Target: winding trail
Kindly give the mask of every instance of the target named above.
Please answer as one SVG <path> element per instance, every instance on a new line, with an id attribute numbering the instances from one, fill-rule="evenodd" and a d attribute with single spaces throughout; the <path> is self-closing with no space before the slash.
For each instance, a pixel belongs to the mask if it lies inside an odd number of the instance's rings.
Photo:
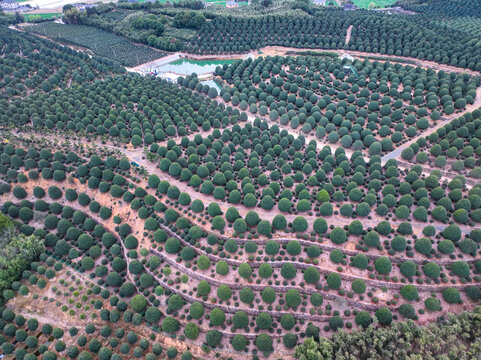
<path id="1" fill-rule="evenodd" d="M 82 144 L 107 149 L 120 153 L 131 162 L 135 162 L 145 169 L 148 174 L 157 174 L 161 180 L 167 180 L 170 184 L 175 186 L 182 192 L 186 192 L 191 196 L 192 201 L 199 199 L 206 205 L 212 202 L 217 202 L 224 214 L 230 207 L 235 206 L 241 216 L 245 218 L 248 212 L 253 210 L 257 212 L 261 219 L 272 222 L 277 213 L 276 211 L 266 210 L 260 207 L 250 208 L 242 204 L 233 204 L 226 201 L 216 200 L 210 195 L 200 193 L 186 183 L 179 180 L 160 170 L 157 163 L 148 160 L 144 155 L 142 148 L 131 148 L 126 149 L 116 146 L 108 144 L 103 144 L 95 140 L 91 140 Z M 354 219 L 341 216 L 330 215 L 332 216 L 323 216 L 330 225 L 339 226 L 349 225 Z M 363 218 L 361 220 L 365 228 L 375 228 L 379 222 L 385 219 L 373 214 L 373 219 Z M 426 223 L 412 223 L 414 233 L 420 235 Z M 312 229 L 312 224 L 319 216 L 305 214 L 301 214 L 309 222 L 309 229 Z M 432 224 L 439 233 L 448 225 L 436 222 Z M 469 234 L 473 228 L 465 225 L 458 224 L 464 234 Z M 291 222 L 299 215 L 293 214 L 283 213 L 287 221 Z M 53 139 L 59 139 L 59 135 L 42 135 L 42 138 Z M 403 221 L 391 219 L 390 221 L 391 225 L 400 225 Z M 141 184 L 147 189 L 147 182 L 143 179 Z M 71 143 L 73 150 L 76 145 Z M 13 133 L 18 135 L 18 132 Z"/>

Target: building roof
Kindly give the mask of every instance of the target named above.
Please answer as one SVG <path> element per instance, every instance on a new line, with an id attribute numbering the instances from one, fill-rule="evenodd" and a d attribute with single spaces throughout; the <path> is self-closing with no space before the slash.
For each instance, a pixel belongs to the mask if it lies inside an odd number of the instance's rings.
<path id="1" fill-rule="evenodd" d="M 326 2 L 326 0 L 313 0 L 313 3 L 316 4 L 325 4 Z"/>
<path id="2" fill-rule="evenodd" d="M 92 8 L 98 6 L 98 4 L 89 4 L 75 3 L 77 4 L 72 4 L 73 7 L 78 8 Z"/>
<path id="3" fill-rule="evenodd" d="M 227 1 L 226 4 L 228 6 L 234 6 L 238 5 L 236 1 Z"/>
<path id="4" fill-rule="evenodd" d="M 351 3 L 347 3 L 343 5 L 343 9 L 346 10 L 353 10 L 357 7 L 353 4 Z"/>
<path id="5" fill-rule="evenodd" d="M 0 3 L 0 8 L 6 10 L 18 10 L 18 9 L 20 6 L 16 1 L 10 0 L 1 0 Z"/>

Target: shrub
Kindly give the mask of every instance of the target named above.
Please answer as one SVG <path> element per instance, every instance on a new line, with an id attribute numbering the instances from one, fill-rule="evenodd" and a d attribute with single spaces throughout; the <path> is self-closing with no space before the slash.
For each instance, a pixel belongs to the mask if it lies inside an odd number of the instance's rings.
<path id="1" fill-rule="evenodd" d="M 225 226 L 225 222 L 222 216 L 218 215 L 214 217 L 212 221 L 212 228 L 216 230 L 223 230 Z"/>
<path id="2" fill-rule="evenodd" d="M 241 329 L 245 328 L 248 326 L 249 322 L 249 318 L 245 312 L 243 311 L 238 311 L 234 314 L 233 319 L 233 324 L 236 328 Z"/>
<path id="3" fill-rule="evenodd" d="M 416 273 L 417 269 L 417 265 L 412 261 L 411 260 L 407 260 L 400 264 L 400 270 L 401 274 L 407 278 L 409 278 L 413 277 Z"/>
<path id="4" fill-rule="evenodd" d="M 27 195 L 26 191 L 21 187 L 19 186 L 15 186 L 13 190 L 13 195 L 18 199 L 24 199 Z"/>
<path id="5" fill-rule="evenodd" d="M 266 254 L 270 255 L 274 255 L 278 253 L 280 247 L 278 243 L 276 241 L 272 240 L 271 240 L 267 242 L 265 246 L 265 250 Z"/>
<path id="6" fill-rule="evenodd" d="M 330 259 L 333 263 L 337 264 L 341 263 L 343 259 L 343 255 L 342 251 L 338 249 L 335 249 L 331 251 L 330 255 Z"/>
<path id="7" fill-rule="evenodd" d="M 356 279 L 351 282 L 352 289 L 353 291 L 358 294 L 363 294 L 366 290 L 366 285 L 364 281 L 365 280 L 360 279 Z"/>
<path id="8" fill-rule="evenodd" d="M 194 319 L 200 319 L 204 314 L 204 308 L 201 302 L 195 302 L 191 304 L 189 311 L 190 316 Z"/>
<path id="9" fill-rule="evenodd" d="M 268 286 L 269 287 L 265 287 L 261 294 L 261 297 L 263 301 L 269 304 L 273 303 L 275 301 L 276 297 L 276 293 L 272 288 Z"/>
<path id="10" fill-rule="evenodd" d="M 200 270 L 205 270 L 209 268 L 211 264 L 211 262 L 209 258 L 205 255 L 201 255 L 197 260 L 197 265 Z"/>
<path id="11" fill-rule="evenodd" d="M 336 290 L 340 288 L 341 286 L 341 278 L 339 274 L 334 272 L 331 272 L 327 277 L 327 284 L 330 289 Z"/>
<path id="12" fill-rule="evenodd" d="M 364 241 L 367 246 L 372 247 L 378 247 L 380 246 L 380 242 L 379 235 L 374 231 L 369 231 L 364 237 Z"/>
<path id="13" fill-rule="evenodd" d="M 225 216 L 227 221 L 229 222 L 233 222 L 240 218 L 240 215 L 236 207 L 229 207 L 226 212 L 226 214 Z"/>
<path id="14" fill-rule="evenodd" d="M 459 248 L 463 253 L 468 254 L 475 256 L 476 254 L 477 249 L 477 245 L 476 242 L 471 239 L 467 238 L 465 238 L 458 243 Z"/>
<path id="15" fill-rule="evenodd" d="M 470 286 L 465 289 L 465 291 L 467 296 L 471 299 L 475 301 L 481 299 L 481 289 L 478 287 L 474 286 Z"/>
<path id="16" fill-rule="evenodd" d="M 269 329 L 272 325 L 272 318 L 269 314 L 265 312 L 261 312 L 257 317 L 256 320 L 256 326 L 260 329 Z"/>
<path id="17" fill-rule="evenodd" d="M 401 205 L 396 209 L 395 214 L 398 219 L 405 219 L 409 218 L 410 212 L 409 208 L 405 205 Z"/>
<path id="18" fill-rule="evenodd" d="M 238 271 L 239 275 L 244 278 L 246 278 L 246 279 L 250 277 L 252 273 L 252 269 L 250 265 L 246 263 L 243 263 L 239 266 Z"/>
<path id="19" fill-rule="evenodd" d="M 247 340 L 246 339 L 243 335 L 239 334 L 236 334 L 232 339 L 231 343 L 235 351 L 243 351 L 245 348 L 247 344 Z"/>
<path id="20" fill-rule="evenodd" d="M 330 238 L 332 242 L 338 245 L 343 243 L 347 241 L 347 237 L 346 233 L 342 228 L 338 227 L 337 227 L 333 229 L 330 234 Z"/>
<path id="21" fill-rule="evenodd" d="M 285 298 L 286 304 L 290 307 L 294 308 L 300 305 L 301 303 L 301 296 L 297 290 L 295 289 L 289 289 L 286 293 Z"/>
<path id="22" fill-rule="evenodd" d="M 183 307 L 184 303 L 184 300 L 180 296 L 176 294 L 172 294 L 169 298 L 167 304 L 169 309 L 173 311 L 179 310 Z"/>
<path id="23" fill-rule="evenodd" d="M 453 241 L 454 243 L 458 242 L 461 238 L 462 233 L 460 228 L 456 225 L 453 224 L 448 226 L 442 231 L 442 236 L 446 239 Z"/>
<path id="24" fill-rule="evenodd" d="M 288 333 L 283 336 L 283 343 L 286 348 L 291 349 L 289 348 L 294 348 L 297 344 L 297 339 L 298 341 L 297 335 L 290 333 Z"/>
<path id="25" fill-rule="evenodd" d="M 402 304 L 399 308 L 398 310 L 401 315 L 405 318 L 410 319 L 416 319 L 417 316 L 414 307 L 410 304 Z"/>
<path id="26" fill-rule="evenodd" d="M 351 222 L 348 229 L 349 233 L 349 234 L 356 235 L 356 236 L 361 235 L 363 231 L 363 227 L 362 223 L 358 220 L 355 220 Z"/>
<path id="27" fill-rule="evenodd" d="M 382 256 L 378 258 L 374 261 L 376 271 L 381 274 L 387 274 L 391 271 L 392 267 L 392 265 L 389 259 L 390 258 L 384 257 L 386 256 Z"/>
<path id="28" fill-rule="evenodd" d="M 330 318 L 329 319 L 329 327 L 334 331 L 336 331 L 344 326 L 344 323 L 341 317 L 339 316 L 334 316 Z"/>
<path id="29" fill-rule="evenodd" d="M 417 300 L 419 297 L 417 288 L 413 285 L 409 285 L 406 285 L 401 288 L 401 294 L 403 297 L 404 298 L 409 301 Z"/>
<path id="30" fill-rule="evenodd" d="M 180 250 L 181 246 L 181 245 L 178 239 L 174 238 L 170 237 L 172 238 L 168 238 L 165 244 L 165 251 L 170 254 L 174 254 L 178 252 Z"/>
<path id="31" fill-rule="evenodd" d="M 455 248 L 454 244 L 451 240 L 447 240 L 447 239 L 439 242 L 437 248 L 439 252 L 446 254 L 451 254 L 454 252 Z"/>
<path id="32" fill-rule="evenodd" d="M 436 206 L 432 211 L 431 215 L 435 220 L 444 221 L 445 221 L 447 216 L 447 212 L 445 208 L 442 206 Z"/>
<path id="33" fill-rule="evenodd" d="M 272 345 L 272 338 L 267 334 L 263 333 L 259 335 L 258 335 L 255 342 L 256 346 L 260 351 L 264 352 L 268 352 L 273 350 Z"/>
<path id="34" fill-rule="evenodd" d="M 294 326 L 296 322 L 296 321 L 293 315 L 288 313 L 286 313 L 281 317 L 281 321 L 280 322 L 283 329 L 288 330 L 292 329 Z"/>
<path id="35" fill-rule="evenodd" d="M 443 298 L 447 303 L 452 304 L 456 304 L 461 302 L 461 299 L 459 291 L 456 288 L 450 287 L 443 290 L 442 294 Z"/>
<path id="36" fill-rule="evenodd" d="M 367 311 L 361 311 L 356 314 L 355 321 L 357 325 L 362 327 L 363 328 L 367 328 L 372 322 L 373 321 L 370 315 Z"/>
<path id="37" fill-rule="evenodd" d="M 430 262 L 422 266 L 424 274 L 429 277 L 434 279 L 440 276 L 441 269 L 440 266 L 433 262 Z"/>
<path id="38" fill-rule="evenodd" d="M 222 275 L 224 275 L 223 276 L 227 274 L 229 270 L 229 266 L 223 259 L 216 264 L 216 270 L 217 274 Z"/>
<path id="39" fill-rule="evenodd" d="M 304 271 L 304 280 L 308 283 L 313 284 L 317 283 L 320 279 L 320 276 L 318 271 L 315 267 L 311 266 Z"/>
<path id="40" fill-rule="evenodd" d="M 430 254 L 432 250 L 432 246 L 431 242 L 432 241 L 427 238 L 421 238 L 417 240 L 416 240 L 414 248 L 415 248 L 415 250 L 422 254 L 426 255 Z"/>
<path id="41" fill-rule="evenodd" d="M 285 229 L 287 226 L 287 221 L 285 217 L 281 214 L 279 214 L 275 216 L 272 222 L 272 227 L 276 230 L 285 230 Z"/>
<path id="42" fill-rule="evenodd" d="M 383 308 L 378 309 L 375 313 L 376 318 L 381 325 L 387 325 L 391 324 L 392 320 L 392 315 L 391 311 L 387 308 L 385 307 L 381 307 Z"/>
<path id="43" fill-rule="evenodd" d="M 161 313 L 159 309 L 153 306 L 152 306 L 148 308 L 147 309 L 145 313 L 145 318 L 147 322 L 153 324 L 157 323 L 160 319 L 161 315 Z"/>
<path id="44" fill-rule="evenodd" d="M 391 242 L 391 246 L 394 251 L 401 252 L 405 250 L 407 245 L 406 239 L 402 236 L 396 236 Z"/>
<path id="45" fill-rule="evenodd" d="M 133 310 L 139 313 L 145 310 L 145 309 L 147 305 L 147 301 L 142 295 L 138 294 L 131 299 L 130 304 Z"/>
<path id="46" fill-rule="evenodd" d="M 206 337 L 206 341 L 207 345 L 211 347 L 215 347 L 221 343 L 222 339 L 222 335 L 219 331 L 215 330 L 211 330 L 207 332 Z"/>
<path id="47" fill-rule="evenodd" d="M 164 319 L 161 326 L 162 330 L 163 331 L 167 333 L 172 334 L 178 331 L 179 329 L 179 325 L 178 321 L 175 318 L 168 316 L 164 318 Z"/>
<path id="48" fill-rule="evenodd" d="M 285 262 L 281 268 L 281 276 L 288 280 L 289 280 L 295 277 L 297 272 L 297 271 L 293 264 L 289 262 Z"/>
<path id="49" fill-rule="evenodd" d="M 468 277 L 470 274 L 470 269 L 468 264 L 464 261 L 457 261 L 453 263 L 452 262 L 451 269 L 454 274 L 462 278 Z"/>
<path id="50" fill-rule="evenodd" d="M 376 226 L 376 230 L 379 234 L 383 235 L 387 235 L 391 233 L 391 226 L 389 222 L 385 221 L 382 221 Z"/>
<path id="51" fill-rule="evenodd" d="M 369 262 L 369 258 L 364 254 L 360 253 L 358 254 L 352 258 L 352 265 L 357 268 L 363 270 L 367 268 Z"/>
<path id="52" fill-rule="evenodd" d="M 184 334 L 186 337 L 187 338 L 193 340 L 197 339 L 199 334 L 199 328 L 197 324 L 190 322 L 188 323 L 187 323 L 184 329 Z"/>
<path id="53" fill-rule="evenodd" d="M 266 220 L 263 220 L 258 223 L 257 228 L 258 233 L 262 235 L 270 235 L 272 232 L 272 228 L 270 222 Z"/>
<path id="54" fill-rule="evenodd" d="M 242 234 L 246 232 L 247 230 L 247 223 L 241 218 L 237 218 L 239 219 L 236 219 L 233 226 L 235 231 L 239 234 Z"/>
<path id="55" fill-rule="evenodd" d="M 258 272 L 260 277 L 264 279 L 270 278 L 273 272 L 272 266 L 266 263 L 263 263 L 259 268 Z"/>
<path id="56" fill-rule="evenodd" d="M 205 296 L 209 294 L 211 290 L 210 284 L 206 281 L 205 280 L 201 280 L 198 284 L 197 289 L 198 294 L 201 296 Z"/>
<path id="57" fill-rule="evenodd" d="M 212 309 L 209 316 L 210 318 L 210 326 L 218 326 L 224 323 L 225 321 L 225 316 L 224 312 L 220 309 L 219 308 L 216 308 Z"/>
<path id="58" fill-rule="evenodd" d="M 316 233 L 320 234 L 324 234 L 327 230 L 328 226 L 326 220 L 322 218 L 318 218 L 314 221 L 313 226 L 313 228 Z"/>
<path id="59" fill-rule="evenodd" d="M 427 310 L 432 311 L 437 311 L 441 310 L 441 308 L 440 301 L 437 299 L 433 297 L 430 297 L 426 299 L 424 303 Z"/>
<path id="60" fill-rule="evenodd" d="M 301 247 L 298 241 L 296 240 L 292 240 L 287 244 L 286 249 L 287 253 L 294 256 L 300 254 L 301 250 Z"/>
<path id="61" fill-rule="evenodd" d="M 296 217 L 293 221 L 293 225 L 292 227 L 295 232 L 303 232 L 303 231 L 307 230 L 308 224 L 307 220 L 303 217 Z"/>

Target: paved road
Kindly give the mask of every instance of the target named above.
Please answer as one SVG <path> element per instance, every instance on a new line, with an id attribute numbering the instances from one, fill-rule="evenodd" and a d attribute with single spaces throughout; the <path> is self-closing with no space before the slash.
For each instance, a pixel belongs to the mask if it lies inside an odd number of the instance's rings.
<path id="1" fill-rule="evenodd" d="M 476 109 L 481 107 L 481 86 L 477 88 L 475 102 L 466 106 L 466 109 L 459 113 L 454 113 L 446 117 L 435 126 L 427 130 L 420 133 L 420 134 L 409 141 L 403 144 L 396 149 L 389 153 L 385 155 L 381 158 L 383 164 L 390 159 L 398 159 L 404 149 L 408 148 L 412 144 L 418 140 L 419 138 L 426 137 L 438 130 L 440 128 L 448 124 L 453 120 L 465 114 L 466 113 L 474 111 Z"/>

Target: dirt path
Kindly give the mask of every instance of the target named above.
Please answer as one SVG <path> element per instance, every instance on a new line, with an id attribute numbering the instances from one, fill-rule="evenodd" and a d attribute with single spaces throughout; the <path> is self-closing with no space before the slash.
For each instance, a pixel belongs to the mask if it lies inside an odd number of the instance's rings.
<path id="1" fill-rule="evenodd" d="M 99 144 L 95 141 L 86 142 L 82 145 L 94 146 L 98 149 L 104 148 L 112 150 L 121 154 L 131 161 L 134 161 L 146 170 L 148 174 L 157 174 L 161 180 L 167 180 L 170 184 L 175 186 L 182 192 L 188 193 L 191 197 L 192 201 L 199 199 L 207 206 L 212 202 L 216 202 L 225 214 L 228 208 L 235 206 L 244 219 L 248 212 L 253 210 L 257 212 L 261 219 L 272 222 L 278 211 L 265 210 L 260 207 L 250 208 L 242 204 L 233 204 L 226 201 L 216 200 L 212 196 L 198 192 L 186 183 L 172 177 L 159 169 L 157 163 L 149 161 L 144 155 L 142 148 L 132 149 L 125 149 L 110 145 Z M 352 219 L 340 216 L 333 215 L 324 218 L 331 225 L 342 227 L 351 223 Z M 309 230 L 312 230 L 312 225 L 317 216 L 313 215 L 303 214 L 298 215 L 283 213 L 288 222 L 292 222 L 296 217 L 301 215 L 306 218 L 309 224 Z M 379 217 L 373 213 L 371 220 L 366 218 L 362 220 L 365 227 L 370 227 L 375 228 L 378 223 L 385 218 Z M 413 230 L 415 234 L 420 235 L 425 224 L 421 223 L 413 223 Z M 137 185 L 149 190 L 146 179 L 142 179 Z M 436 223 L 433 224 L 437 231 L 442 231 L 447 225 Z M 464 225 L 459 225 L 464 234 L 468 233 L 473 229 Z M 399 225 L 402 221 L 390 220 L 391 225 Z M 55 139 L 59 140 L 59 136 L 43 136 L 44 138 Z M 233 230 L 230 228 L 226 228 L 226 235 L 231 235 Z M 196 225 L 200 221 L 191 219 Z M 72 144 L 74 148 L 78 144 Z M 205 226 L 200 227 L 205 228 Z"/>
<path id="2" fill-rule="evenodd" d="M 340 55 L 347 53 L 354 57 L 361 58 L 371 57 L 382 58 L 395 63 L 397 58 L 401 64 L 406 65 L 405 61 L 413 62 L 416 65 L 428 69 L 433 69 L 437 71 L 442 70 L 448 72 L 454 72 L 467 73 L 473 76 L 479 76 L 480 72 L 448 65 L 436 63 L 437 62 L 419 59 L 411 57 L 399 56 L 376 53 L 350 50 L 338 49 L 310 48 L 301 48 L 277 46 L 268 46 L 245 53 L 233 54 L 225 54 L 209 55 L 185 53 L 183 52 L 178 54 L 183 58 L 198 60 L 218 60 L 239 59 L 243 59 L 248 57 L 252 57 L 256 58 L 260 56 L 277 56 L 275 55 L 285 56 L 287 52 L 292 53 L 307 51 L 325 51 L 334 52 Z M 350 26 L 345 40 L 350 41 L 352 29 Z M 139 68 L 146 64 L 137 65 Z M 170 52 L 167 56 L 172 56 Z M 160 58 L 154 61 L 155 62 L 162 58 Z"/>
<path id="3" fill-rule="evenodd" d="M 353 26 L 354 25 L 350 25 L 347 30 L 345 42 L 346 46 L 348 44 L 351 38 L 351 33 Z"/>

